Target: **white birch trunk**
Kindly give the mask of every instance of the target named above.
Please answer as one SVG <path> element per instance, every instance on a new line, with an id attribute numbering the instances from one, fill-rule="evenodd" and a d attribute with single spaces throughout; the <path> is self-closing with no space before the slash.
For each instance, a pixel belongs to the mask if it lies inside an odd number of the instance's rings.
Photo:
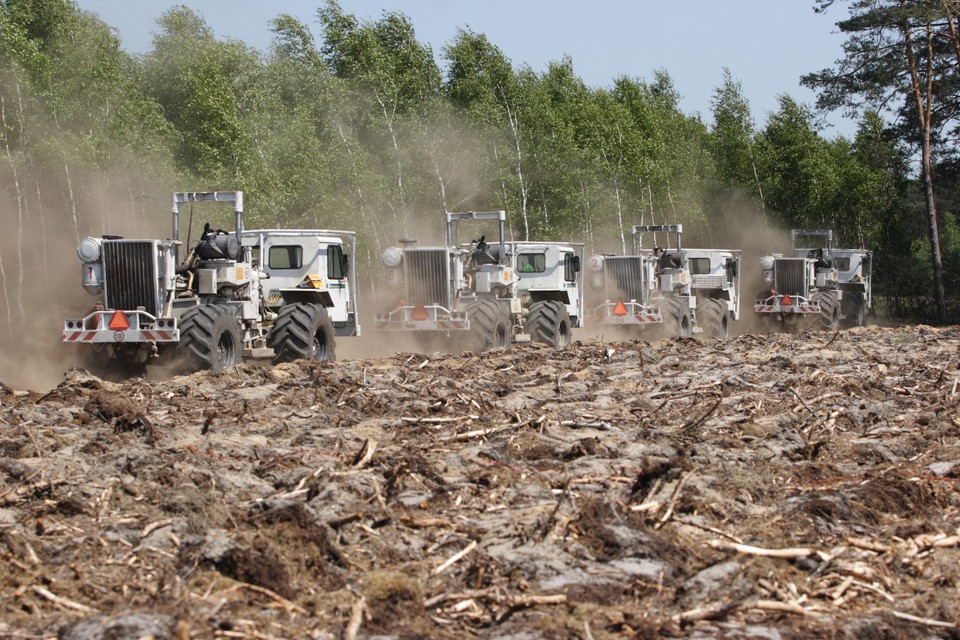
<path id="1" fill-rule="evenodd" d="M 18 274 L 15 298 L 15 304 L 20 316 L 19 320 L 26 320 L 26 314 L 22 302 L 24 270 L 23 257 L 23 229 L 24 225 L 23 216 L 24 196 L 21 189 L 18 169 L 10 148 L 8 137 L 4 135 L 4 149 L 6 158 L 9 162 L 14 185 L 17 208 L 17 230 L 16 257 L 18 268 Z M 7 310 L 8 325 L 12 331 L 13 321 L 5 271 L 3 273 L 3 279 L 4 299 Z M 6 102 L 2 94 L 0 94 L 0 123 L 7 131 Z"/>
<path id="2" fill-rule="evenodd" d="M 519 127 L 519 121 L 510 108 L 509 105 L 505 105 L 508 119 L 514 139 L 515 161 L 515 172 L 517 176 L 520 193 L 520 210 L 524 233 L 523 241 L 528 241 L 530 231 L 528 213 L 528 190 L 524 180 L 522 168 L 523 164 L 522 160 L 523 158 Z"/>

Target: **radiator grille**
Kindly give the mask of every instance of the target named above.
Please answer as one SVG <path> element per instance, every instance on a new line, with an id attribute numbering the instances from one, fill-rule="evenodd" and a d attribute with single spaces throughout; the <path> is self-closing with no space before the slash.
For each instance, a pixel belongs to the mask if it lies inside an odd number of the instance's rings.
<path id="1" fill-rule="evenodd" d="M 422 304 L 427 305 L 438 304 L 450 309 L 449 261 L 446 249 L 407 249 L 404 253 L 405 275 L 408 304 Z"/>
<path id="2" fill-rule="evenodd" d="M 157 266 L 157 249 L 153 241 L 105 241 L 102 245 L 105 286 L 105 303 L 108 309 L 132 310 L 142 307 L 149 313 L 155 316 L 159 316 L 159 304 Z"/>
<path id="3" fill-rule="evenodd" d="M 728 288 L 724 280 L 724 276 L 720 275 L 707 275 L 701 274 L 699 275 L 692 275 L 691 280 L 691 287 L 694 289 L 724 289 Z"/>
<path id="4" fill-rule="evenodd" d="M 775 265 L 775 288 L 778 293 L 783 294 L 788 294 L 792 296 L 803 296 L 807 295 L 805 279 L 806 269 L 805 270 L 806 263 L 805 259 L 799 258 L 777 258 Z"/>
<path id="5" fill-rule="evenodd" d="M 636 256 L 627 256 L 625 257 L 607 257 L 604 262 L 607 275 L 606 281 L 607 285 L 607 293 L 610 299 L 628 300 L 634 300 L 645 303 L 643 276 L 643 258 Z"/>

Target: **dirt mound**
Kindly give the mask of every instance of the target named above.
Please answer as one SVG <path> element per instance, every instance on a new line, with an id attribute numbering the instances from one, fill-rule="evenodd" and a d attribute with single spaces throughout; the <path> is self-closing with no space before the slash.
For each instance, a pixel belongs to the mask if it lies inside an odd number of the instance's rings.
<path id="1" fill-rule="evenodd" d="M 892 638 L 957 637 L 956 591 L 960 580 L 960 446 L 960 329 L 915 327 L 654 342 L 578 342 L 561 351 L 534 344 L 478 354 L 399 354 L 385 359 L 240 367 L 225 373 L 111 383 L 74 369 L 49 393 L 20 392 L 0 385 L 0 568 L 0 636 L 15 638 L 297 638 L 412 637 L 566 638 L 673 637 L 710 638 Z"/>

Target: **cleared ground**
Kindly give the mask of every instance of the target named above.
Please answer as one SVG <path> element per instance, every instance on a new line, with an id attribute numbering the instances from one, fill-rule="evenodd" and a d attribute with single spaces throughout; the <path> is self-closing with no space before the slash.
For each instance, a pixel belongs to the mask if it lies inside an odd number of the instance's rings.
<path id="1" fill-rule="evenodd" d="M 76 640 L 126 638 L 351 638 L 356 637 L 509 638 L 880 638 L 957 637 L 960 567 L 960 410 L 960 328 L 913 327 L 741 336 L 729 340 L 583 341 L 561 351 L 521 344 L 506 351 L 455 355 L 398 354 L 390 358 L 276 366 L 245 365 L 227 373 L 110 383 L 75 369 L 49 394 L 0 389 L 0 637 Z"/>

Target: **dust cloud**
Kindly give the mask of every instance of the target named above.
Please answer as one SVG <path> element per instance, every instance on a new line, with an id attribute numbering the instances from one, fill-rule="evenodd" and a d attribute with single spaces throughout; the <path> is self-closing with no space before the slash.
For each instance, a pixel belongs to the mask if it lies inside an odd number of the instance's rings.
<path id="1" fill-rule="evenodd" d="M 74 175 L 69 183 L 6 171 L 0 177 L 6 188 L 0 203 L 0 214 L 9 232 L 0 237 L 0 382 L 20 389 L 47 390 L 59 384 L 68 368 L 89 365 L 89 347 L 61 343 L 63 320 L 87 314 L 96 298 L 89 296 L 80 285 L 81 268 L 75 250 L 79 238 L 107 234 L 144 238 L 170 238 L 170 193 L 185 186 L 171 184 L 171 174 L 131 162 L 127 168 L 111 172 Z M 374 329 L 374 316 L 397 307 L 402 292 L 386 283 L 381 255 L 384 248 L 399 245 L 401 239 L 416 240 L 416 246 L 445 246 L 447 237 L 444 211 L 496 211 L 500 195 L 486 192 L 478 176 L 483 174 L 471 158 L 462 159 L 442 166 L 446 173 L 437 175 L 445 194 L 451 194 L 451 202 L 411 203 L 407 208 L 383 214 L 357 209 L 332 226 L 356 230 L 360 237 L 351 265 L 358 270 L 358 306 L 362 337 L 337 339 L 337 354 L 340 359 L 377 358 L 401 352 L 431 352 L 457 346 L 412 335 L 381 332 Z M 768 217 L 747 197 L 729 201 L 712 224 L 685 225 L 684 245 L 743 250 L 741 319 L 731 326 L 733 335 L 758 330 L 750 305 L 761 286 L 758 260 L 763 254 L 789 247 L 788 233 L 769 224 Z M 229 209 L 204 206 L 200 211 L 184 210 L 181 219 L 181 240 L 196 239 L 205 221 L 222 228 L 234 227 Z M 464 244 L 485 235 L 489 243 L 498 239 L 497 221 L 463 221 L 455 226 L 454 244 Z M 615 231 L 595 234 L 584 255 L 622 252 L 620 234 Z M 589 286 L 584 286 L 586 328 L 577 330 L 575 338 L 622 338 L 597 332 L 589 327 L 589 311 L 594 303 Z M 506 240 L 520 239 L 522 223 L 519 211 L 507 210 Z M 583 232 L 567 234 L 571 242 L 584 241 Z M 159 176 L 145 181 L 144 176 Z"/>
<path id="2" fill-rule="evenodd" d="M 89 349 L 60 342 L 63 319 L 85 315 L 95 300 L 80 287 L 80 265 L 75 252 L 77 239 L 89 235 L 117 234 L 129 237 L 171 237 L 169 184 L 145 186 L 130 175 L 94 176 L 76 188 L 71 202 L 59 186 L 38 185 L 32 192 L 0 202 L 0 213 L 12 232 L 0 237 L 0 276 L 4 309 L 0 316 L 0 382 L 19 389 L 47 390 L 62 382 L 64 372 L 74 366 L 85 366 Z M 400 352 L 428 352 L 441 350 L 437 343 L 420 336 L 380 332 L 374 328 L 374 315 L 396 307 L 401 293 L 385 283 L 380 254 L 383 247 L 399 245 L 399 239 L 417 239 L 417 246 L 445 246 L 446 228 L 442 205 L 431 211 L 426 207 L 379 225 L 372 247 L 358 247 L 358 253 L 366 252 L 358 276 L 358 304 L 362 336 L 337 339 L 338 359 L 382 358 Z M 789 232 L 771 225 L 762 211 L 745 198 L 725 205 L 716 224 L 686 226 L 684 245 L 742 250 L 741 319 L 731 325 L 733 335 L 761 330 L 751 309 L 755 293 L 761 289 L 759 257 L 772 251 L 785 251 L 789 246 Z M 455 244 L 466 243 L 483 236 L 495 241 L 499 233 L 494 221 L 465 221 L 456 226 Z M 204 220 L 231 226 L 230 213 L 204 211 L 194 215 L 192 226 L 186 211 L 181 223 L 181 235 L 195 238 Z M 616 252 L 621 242 L 618 237 L 599 239 L 594 247 L 586 247 L 586 256 L 601 252 Z M 590 328 L 588 319 L 586 327 L 576 331 L 576 338 L 616 339 Z M 450 210 L 496 210 L 476 200 Z M 516 213 L 508 212 L 508 240 L 513 238 L 518 222 Z M 592 306 L 590 287 L 585 287 L 585 317 Z M 125 183 L 128 188 L 117 190 L 103 185 Z"/>
<path id="3" fill-rule="evenodd" d="M 85 292 L 81 285 L 81 270 L 76 248 L 79 238 L 115 234 L 130 237 L 169 237 L 171 233 L 169 189 L 142 184 L 141 166 L 137 173 L 122 171 L 111 174 L 74 175 L 68 185 L 21 173 L 14 179 L 7 170 L 2 176 L 4 197 L 0 201 L 0 216 L 7 232 L 0 237 L 0 281 L 3 309 L 0 313 L 0 382 L 17 389 L 48 390 L 62 382 L 65 370 L 86 364 L 90 353 L 86 346 L 64 344 L 61 340 L 64 319 L 86 315 L 96 299 Z"/>
<path id="4" fill-rule="evenodd" d="M 745 197 L 734 197 L 722 205 L 716 224 L 696 230 L 702 235 L 698 238 L 694 236 L 686 246 L 693 246 L 692 241 L 703 240 L 702 246 L 741 250 L 740 276 L 741 280 L 740 319 L 731 324 L 731 336 L 749 333 L 767 333 L 771 327 L 763 322 L 752 309 L 757 293 L 765 288 L 760 267 L 760 258 L 774 252 L 790 253 L 790 231 L 775 224 L 769 213 L 762 210 L 756 203 Z"/>
<path id="5" fill-rule="evenodd" d="M 760 322 L 751 308 L 757 293 L 764 288 L 759 264 L 761 256 L 776 252 L 790 252 L 790 230 L 777 226 L 768 214 L 747 195 L 730 197 L 719 209 L 718 214 L 709 223 L 685 224 L 683 242 L 686 247 L 741 250 L 740 276 L 741 280 L 740 319 L 731 324 L 731 335 L 769 332 L 771 327 Z M 384 269 L 377 256 L 376 264 L 365 274 L 366 282 L 361 288 L 362 306 L 367 311 L 362 338 L 338 342 L 338 357 L 383 357 L 405 351 L 426 352 L 434 350 L 435 344 L 403 334 L 387 334 L 373 330 L 373 314 L 397 307 L 400 291 L 390 288 L 383 280 Z M 589 319 L 590 312 L 598 302 L 586 281 L 584 287 L 584 326 L 574 331 L 574 339 L 622 340 L 630 338 L 657 339 L 655 332 L 627 332 L 592 326 Z M 417 238 L 419 246 L 445 245 L 445 226 L 441 211 L 434 215 L 424 214 L 418 218 L 416 227 L 424 236 Z M 600 254 L 622 255 L 620 236 L 615 233 L 594 236 L 593 243 L 585 247 L 585 257 Z M 471 222 L 462 224 L 454 243 L 466 242 L 485 234 L 488 240 L 497 236 L 497 226 Z M 510 224 L 516 227 L 518 214 L 508 211 L 508 240 L 511 235 Z M 631 242 L 628 229 L 625 236 L 629 252 Z M 581 241 L 571 234 L 570 242 Z M 590 277 L 585 271 L 580 277 Z"/>
<path id="6" fill-rule="evenodd" d="M 380 257 L 387 247 L 401 247 L 408 241 L 414 241 L 413 247 L 443 247 L 447 245 L 446 212 L 495 211 L 502 209 L 502 205 L 491 204 L 498 200 L 485 189 L 479 177 L 483 174 L 474 157 L 462 151 L 467 148 L 476 148 L 480 143 L 467 123 L 460 121 L 458 134 L 450 137 L 456 142 L 456 148 L 435 149 L 427 146 L 420 150 L 423 156 L 434 159 L 442 198 L 429 202 L 413 203 L 394 214 L 375 216 L 373 223 L 367 223 L 368 233 L 358 240 L 359 265 L 358 280 L 358 302 L 362 336 L 358 338 L 342 338 L 337 340 L 337 359 L 386 357 L 401 352 L 430 353 L 451 348 L 450 342 L 404 332 L 385 332 L 374 329 L 375 315 L 397 309 L 403 296 L 402 287 L 390 284 L 386 279 L 387 270 Z M 484 236 L 492 244 L 500 235 L 497 221 L 464 220 L 454 224 L 453 245 L 465 244 Z M 520 214 L 507 210 L 506 215 L 506 240 L 513 239 Z M 361 225 L 366 216 L 359 214 Z"/>
<path id="7" fill-rule="evenodd" d="M 764 288 L 761 276 L 760 257 L 775 252 L 790 252 L 790 232 L 770 220 L 771 216 L 749 197 L 744 195 L 734 195 L 721 204 L 716 215 L 708 222 L 690 224 L 685 222 L 682 241 L 685 248 L 709 248 L 741 251 L 740 274 L 741 284 L 740 319 L 732 323 L 730 328 L 731 336 L 753 333 L 766 333 L 771 327 L 761 323 L 752 309 L 756 294 Z M 599 302 L 586 281 L 585 286 L 586 327 L 576 331 L 574 337 L 578 339 L 623 340 L 631 338 L 656 339 L 655 333 L 641 329 L 628 330 L 590 326 L 589 313 Z M 623 255 L 619 235 L 596 238 L 592 246 L 587 247 L 586 256 L 602 254 Z M 625 233 L 628 254 L 631 250 L 631 239 L 628 228 Z M 665 220 L 662 224 L 674 224 L 673 220 Z M 587 272 L 580 277 L 590 277 Z M 658 240 L 667 240 L 658 236 Z"/>
<path id="8" fill-rule="evenodd" d="M 386 313 L 397 308 L 403 295 L 403 287 L 389 284 L 385 278 L 386 270 L 377 252 L 368 268 L 358 275 L 359 302 L 362 336 L 358 338 L 343 338 L 337 340 L 337 359 L 388 357 L 400 352 L 429 353 L 440 351 L 451 351 L 452 342 L 406 332 L 384 332 L 374 328 L 375 316 L 380 313 Z M 416 234 L 399 232 L 393 242 L 384 243 L 384 248 L 392 246 L 402 247 L 400 240 L 416 240 L 415 247 L 446 247 L 446 219 L 443 210 L 432 212 L 422 212 L 415 216 L 416 222 L 409 225 L 407 231 L 411 228 L 416 229 Z M 495 241 L 499 233 L 496 222 L 467 220 L 454 225 L 454 245 L 466 244 L 484 235 L 489 243 Z M 510 239 L 509 226 L 506 239 Z"/>

